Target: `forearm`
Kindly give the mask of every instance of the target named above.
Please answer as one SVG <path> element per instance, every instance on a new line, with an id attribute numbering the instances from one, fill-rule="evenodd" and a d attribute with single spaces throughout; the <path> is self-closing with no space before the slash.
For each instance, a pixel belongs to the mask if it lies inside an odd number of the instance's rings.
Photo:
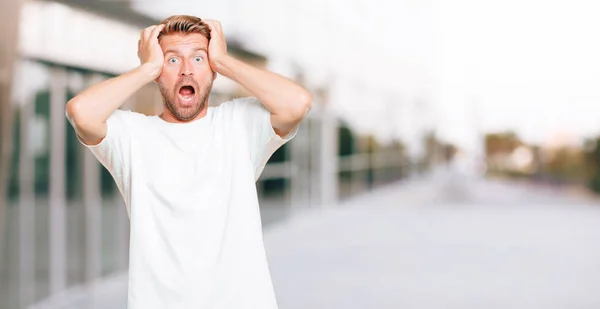
<path id="1" fill-rule="evenodd" d="M 124 104 L 127 99 L 143 86 L 152 81 L 152 76 L 148 71 L 147 67 L 141 66 L 121 75 L 107 80 L 92 86 L 82 92 L 76 96 L 67 103 L 67 112 L 70 118 L 77 122 L 83 121 L 88 122 L 105 122 L 114 111 Z"/>
<path id="2" fill-rule="evenodd" d="M 102 138 L 104 134 L 104 125 L 111 114 L 122 105 L 126 100 L 143 86 L 152 81 L 153 72 L 151 72 L 152 68 L 143 65 L 117 77 L 99 83 L 85 90 L 68 102 L 66 107 L 67 115 L 72 123 L 80 134 L 85 138 L 95 139 Z"/>
<path id="3" fill-rule="evenodd" d="M 274 115 L 278 115 L 284 118 L 288 118 L 292 121 L 304 117 L 312 102 L 312 98 L 309 92 L 299 85 L 292 81 L 275 73 L 259 69 L 245 63 L 228 55 L 216 61 L 216 68 L 217 72 L 233 80 L 247 89 L 250 93 L 258 98 L 269 110 Z"/>

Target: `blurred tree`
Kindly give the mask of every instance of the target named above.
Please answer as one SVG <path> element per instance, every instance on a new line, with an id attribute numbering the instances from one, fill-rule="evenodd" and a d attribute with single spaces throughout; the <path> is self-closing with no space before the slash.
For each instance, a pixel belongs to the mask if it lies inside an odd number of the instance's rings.
<path id="1" fill-rule="evenodd" d="M 485 149 L 486 157 L 490 157 L 499 154 L 508 154 L 512 153 L 515 149 L 523 144 L 516 134 L 511 131 L 487 134 L 485 137 Z"/>
<path id="2" fill-rule="evenodd" d="M 485 156 L 490 172 L 497 174 L 511 174 L 515 175 L 515 171 L 510 170 L 510 166 L 509 163 L 511 154 L 519 147 L 523 146 L 524 144 L 517 135 L 517 134 L 511 131 L 505 131 L 507 132 L 490 133 L 485 135 L 484 141 L 485 145 Z M 520 174 L 520 172 L 516 174 Z"/>
<path id="3" fill-rule="evenodd" d="M 579 149 L 571 147 L 562 147 L 553 151 L 553 153 L 545 165 L 544 171 L 555 181 L 560 183 L 571 182 L 576 182 L 585 178 L 586 168 L 584 153 Z"/>
<path id="4" fill-rule="evenodd" d="M 355 150 L 355 139 L 354 135 L 352 131 L 349 127 L 347 123 L 340 121 L 338 129 L 338 141 L 337 154 L 338 158 L 354 154 Z M 342 171 L 338 174 L 340 183 L 343 183 L 352 180 L 352 171 Z"/>
<path id="5" fill-rule="evenodd" d="M 370 135 L 366 136 L 366 150 L 369 155 L 369 156 L 373 157 L 375 154 L 379 152 L 381 147 L 380 146 L 376 139 L 373 135 Z M 366 175 L 367 187 L 372 190 L 374 183 L 375 177 L 375 168 L 372 163 L 374 161 L 371 161 L 371 163 L 368 168 Z"/>
<path id="6" fill-rule="evenodd" d="M 600 137 L 595 138 L 587 140 L 585 143 L 585 155 L 586 161 L 588 168 L 588 187 L 596 193 L 600 194 Z"/>
<path id="7" fill-rule="evenodd" d="M 338 131 L 338 156 L 343 156 L 350 155 L 354 153 L 354 145 L 355 143 L 353 134 L 350 128 L 344 123 L 340 123 Z"/>
<path id="8" fill-rule="evenodd" d="M 7 169 L 8 175 L 6 197 L 6 201 L 12 202 L 16 200 L 18 196 L 19 192 L 19 180 L 18 176 L 19 170 L 18 168 L 20 159 L 19 154 L 21 139 L 19 138 L 20 134 L 20 112 L 17 108 L 13 114 L 15 118 L 13 121 L 12 136 L 13 145 L 12 148 L 12 153 L 10 157 L 10 168 Z"/>

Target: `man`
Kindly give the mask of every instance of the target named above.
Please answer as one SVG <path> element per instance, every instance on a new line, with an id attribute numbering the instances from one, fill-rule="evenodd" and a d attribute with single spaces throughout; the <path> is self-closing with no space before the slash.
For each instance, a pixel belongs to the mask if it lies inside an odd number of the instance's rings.
<path id="1" fill-rule="evenodd" d="M 81 141 L 111 173 L 126 203 L 131 225 L 128 309 L 236 308 L 277 308 L 262 239 L 262 231 L 255 183 L 272 153 L 294 136 L 299 124 L 310 108 L 312 97 L 306 90 L 289 80 L 273 73 L 254 68 L 229 56 L 220 23 L 191 16 L 174 16 L 142 31 L 139 43 L 140 66 L 122 75 L 90 87 L 67 103 L 67 116 Z M 157 83 L 164 101 L 164 110 L 161 115 L 149 116 L 118 109 L 130 95 L 152 80 Z M 236 81 L 256 97 L 239 99 L 223 103 L 217 107 L 209 106 L 207 100 L 217 73 Z"/>

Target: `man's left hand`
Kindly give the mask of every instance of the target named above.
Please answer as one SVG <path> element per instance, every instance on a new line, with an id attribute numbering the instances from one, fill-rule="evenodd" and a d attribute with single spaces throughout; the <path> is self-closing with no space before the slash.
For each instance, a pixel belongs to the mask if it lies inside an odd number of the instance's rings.
<path id="1" fill-rule="evenodd" d="M 208 50 L 209 63 L 213 71 L 219 73 L 220 71 L 219 64 L 219 60 L 227 56 L 227 46 L 220 22 L 213 20 L 202 20 L 209 25 L 211 38 L 209 43 Z"/>

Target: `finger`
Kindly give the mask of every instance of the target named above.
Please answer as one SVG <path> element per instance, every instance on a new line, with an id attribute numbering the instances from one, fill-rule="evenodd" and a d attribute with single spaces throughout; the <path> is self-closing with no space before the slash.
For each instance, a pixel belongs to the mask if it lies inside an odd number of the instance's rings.
<path id="1" fill-rule="evenodd" d="M 214 21 L 214 26 L 217 32 L 221 35 L 223 35 L 223 32 L 221 23 L 218 21 Z"/>
<path id="2" fill-rule="evenodd" d="M 152 30 L 157 26 L 152 26 L 145 28 L 143 31 L 143 42 L 146 42 L 150 40 L 150 36 L 152 32 Z"/>
<path id="3" fill-rule="evenodd" d="M 215 31 L 215 34 L 218 30 L 218 29 L 216 25 L 216 21 L 214 20 L 204 20 L 205 23 L 208 24 L 211 31 L 211 32 Z"/>
<path id="4" fill-rule="evenodd" d="M 214 21 L 214 24 L 217 30 L 221 31 L 222 30 L 222 26 L 220 22 L 218 21 Z"/>
<path id="5" fill-rule="evenodd" d="M 160 34 L 160 32 L 164 29 L 165 25 L 163 24 L 157 26 L 152 30 L 150 38 L 155 39 L 157 39 Z"/>
<path id="6" fill-rule="evenodd" d="M 144 30 L 144 42 L 146 42 L 150 40 L 150 38 L 152 31 L 155 27 L 156 26 L 151 26 L 145 29 Z"/>
<path id="7" fill-rule="evenodd" d="M 140 34 L 139 41 L 142 42 L 145 40 L 144 32 L 145 34 L 145 30 L 144 28 L 141 32 L 140 30 Z"/>

